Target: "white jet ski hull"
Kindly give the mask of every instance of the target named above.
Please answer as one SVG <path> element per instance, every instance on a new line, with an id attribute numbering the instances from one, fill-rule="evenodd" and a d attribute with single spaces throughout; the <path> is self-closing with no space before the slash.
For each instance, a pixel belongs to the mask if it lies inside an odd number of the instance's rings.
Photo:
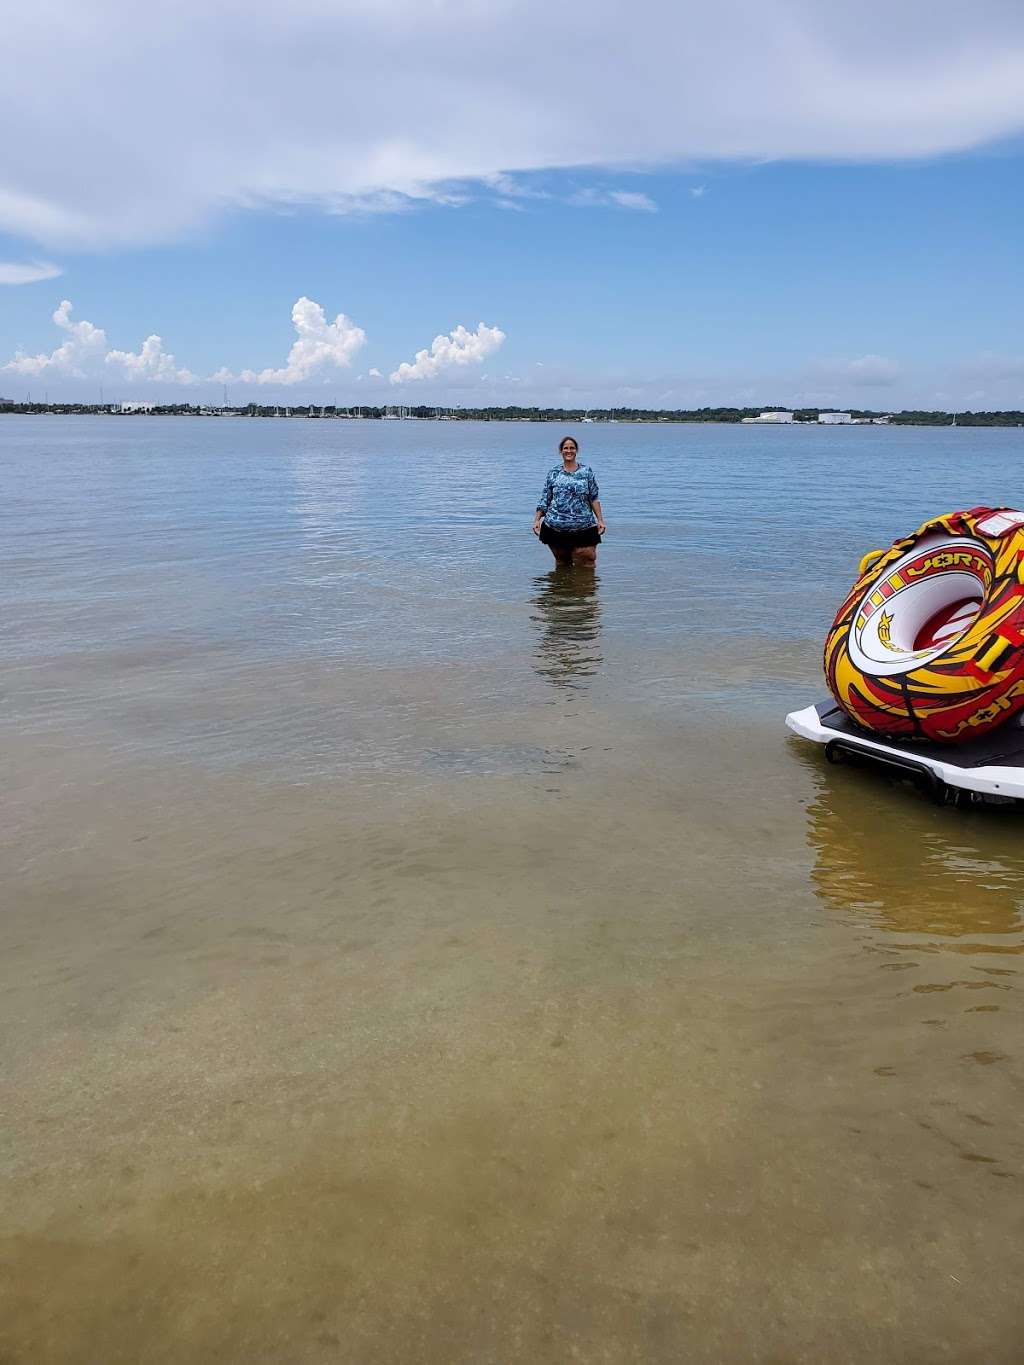
<path id="1" fill-rule="evenodd" d="M 870 733 L 855 725 L 830 697 L 829 701 L 787 714 L 787 728 L 804 738 L 826 747 L 826 757 L 833 762 L 860 760 L 878 765 L 892 774 L 912 780 L 942 803 L 963 793 L 995 802 L 1024 801 L 1024 728 L 1017 717 L 980 739 L 953 746 L 912 739 L 887 739 Z"/>

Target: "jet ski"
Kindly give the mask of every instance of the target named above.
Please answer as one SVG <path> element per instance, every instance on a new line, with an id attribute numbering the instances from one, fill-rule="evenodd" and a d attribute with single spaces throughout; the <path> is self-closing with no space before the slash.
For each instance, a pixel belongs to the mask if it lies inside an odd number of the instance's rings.
<path id="1" fill-rule="evenodd" d="M 953 746 L 939 742 L 871 734 L 853 722 L 831 697 L 827 701 L 787 714 L 786 724 L 795 734 L 823 746 L 829 762 L 868 765 L 885 771 L 891 776 L 911 781 L 937 804 L 977 805 L 1024 802 L 1024 712 L 980 738 Z"/>
<path id="2" fill-rule="evenodd" d="M 829 761 L 873 764 L 914 782 L 938 801 L 966 804 L 1024 801 L 1024 512 L 1009 508 L 978 507 L 935 517 L 885 550 L 871 550 L 861 561 L 857 579 L 839 609 L 825 641 L 824 666 L 831 699 L 788 715 L 785 722 L 794 733 L 824 746 Z"/>

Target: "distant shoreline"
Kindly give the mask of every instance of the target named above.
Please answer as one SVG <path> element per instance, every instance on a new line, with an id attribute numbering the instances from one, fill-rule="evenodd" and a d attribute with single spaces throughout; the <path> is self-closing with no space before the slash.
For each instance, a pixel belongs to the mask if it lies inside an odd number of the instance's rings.
<path id="1" fill-rule="evenodd" d="M 691 410 L 594 409 L 582 410 L 510 407 L 478 408 L 395 407 L 298 405 L 294 406 L 249 404 L 241 407 L 202 405 L 127 403 L 94 404 L 13 402 L 0 400 L 0 414 L 142 417 L 154 416 L 262 418 L 343 421 L 411 420 L 434 421 L 492 421 L 579 424 L 716 424 L 822 428 L 859 426 L 1000 427 L 1024 427 L 1024 411 L 941 411 L 907 410 L 888 412 L 848 409 L 845 414 L 854 420 L 840 423 L 819 422 L 819 415 L 832 409 L 792 409 L 792 421 L 755 421 L 765 408 L 707 408 Z"/>
<path id="2" fill-rule="evenodd" d="M 154 416 L 258 418 L 348 421 L 411 420 L 436 421 L 503 421 L 578 424 L 743 424 L 765 426 L 831 428 L 833 424 L 818 422 L 819 409 L 796 410 L 792 422 L 750 422 L 763 410 L 759 408 L 676 410 L 590 410 L 493 408 L 440 410 L 429 407 L 403 409 L 400 413 L 388 408 L 347 408 L 313 405 L 247 405 L 243 407 L 192 405 L 102 404 L 57 404 L 21 403 L 0 403 L 0 414 L 142 417 Z M 1024 427 L 1024 411 L 936 412 L 908 410 L 887 413 L 849 410 L 856 422 L 836 423 L 848 429 L 851 425 L 953 427 Z"/>

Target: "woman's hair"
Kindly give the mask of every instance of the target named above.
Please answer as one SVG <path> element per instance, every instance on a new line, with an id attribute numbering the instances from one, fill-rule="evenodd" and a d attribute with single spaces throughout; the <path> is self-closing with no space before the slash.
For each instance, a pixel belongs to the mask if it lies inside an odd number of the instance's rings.
<path id="1" fill-rule="evenodd" d="M 571 435 L 566 435 L 561 438 L 558 445 L 558 448 L 560 455 L 564 446 L 567 441 L 572 441 L 578 451 L 579 447 L 577 439 Z"/>

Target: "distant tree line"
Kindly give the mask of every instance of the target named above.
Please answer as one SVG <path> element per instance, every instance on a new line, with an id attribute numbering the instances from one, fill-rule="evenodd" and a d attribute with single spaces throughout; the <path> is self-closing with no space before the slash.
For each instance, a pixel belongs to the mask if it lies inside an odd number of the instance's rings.
<path id="1" fill-rule="evenodd" d="M 742 419 L 756 416 L 771 405 L 752 407 L 706 407 L 695 409 L 649 409 L 626 407 L 595 409 L 548 407 L 498 406 L 441 408 L 431 405 L 403 406 L 400 411 L 408 417 L 430 420 L 517 421 L 576 423 L 584 422 L 739 423 Z M 141 411 L 121 413 L 119 404 L 0 402 L 0 413 L 111 415 L 136 416 L 159 415 L 186 416 L 219 415 L 272 418 L 341 419 L 358 418 L 380 420 L 397 412 L 393 406 L 288 405 L 251 403 L 236 407 L 193 404 L 159 404 Z M 885 413 L 871 410 L 843 409 L 858 418 L 886 417 L 891 425 L 990 427 L 1024 427 L 1024 410 L 964 412 L 909 410 Z M 792 410 L 798 422 L 816 422 L 820 412 L 833 409 L 804 408 Z"/>

